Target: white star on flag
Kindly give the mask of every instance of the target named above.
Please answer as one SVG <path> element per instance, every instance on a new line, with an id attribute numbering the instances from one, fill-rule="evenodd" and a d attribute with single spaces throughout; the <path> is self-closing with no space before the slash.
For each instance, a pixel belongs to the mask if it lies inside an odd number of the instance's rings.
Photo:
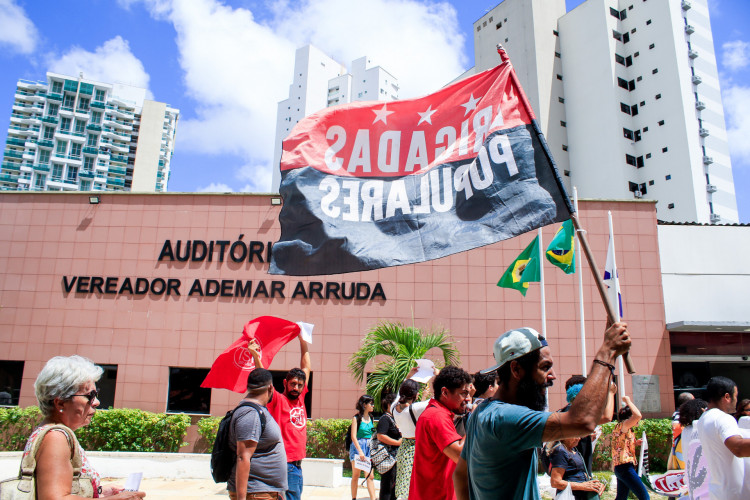
<path id="1" fill-rule="evenodd" d="M 417 112 L 420 116 L 420 121 L 419 119 L 418 125 L 424 122 L 426 122 L 431 125 L 431 116 L 438 110 L 431 110 L 431 104 L 425 112 Z"/>
<path id="2" fill-rule="evenodd" d="M 481 98 L 474 98 L 473 93 L 472 93 L 469 100 L 465 103 L 460 105 L 464 107 L 465 107 L 465 116 L 469 114 L 469 112 L 475 110 L 477 106 L 477 104 Z"/>
<path id="3" fill-rule="evenodd" d="M 377 121 L 382 121 L 383 123 L 387 125 L 387 116 L 395 112 L 386 110 L 387 105 L 385 103 L 382 108 L 379 110 L 372 110 L 376 115 L 376 117 L 373 122 L 373 124 L 379 122 Z"/>

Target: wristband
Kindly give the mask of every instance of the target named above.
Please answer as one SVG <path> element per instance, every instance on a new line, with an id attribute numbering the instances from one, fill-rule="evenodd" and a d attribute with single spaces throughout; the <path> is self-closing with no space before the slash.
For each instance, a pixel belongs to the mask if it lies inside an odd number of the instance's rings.
<path id="1" fill-rule="evenodd" d="M 602 361 L 598 359 L 594 359 L 594 363 L 596 363 L 608 368 L 612 376 L 614 376 L 615 370 L 615 366 L 609 363 Z"/>

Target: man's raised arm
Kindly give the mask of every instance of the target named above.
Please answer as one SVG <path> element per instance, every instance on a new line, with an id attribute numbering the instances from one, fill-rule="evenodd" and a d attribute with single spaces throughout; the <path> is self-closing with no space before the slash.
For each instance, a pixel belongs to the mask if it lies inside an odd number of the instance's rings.
<path id="1" fill-rule="evenodd" d="M 308 383 L 311 370 L 311 360 L 309 352 L 309 344 L 303 339 L 301 333 L 299 336 L 301 355 L 300 368 L 304 371 L 305 375 L 305 386 Z"/>
<path id="2" fill-rule="evenodd" d="M 544 442 L 576 437 L 582 437 L 592 433 L 601 417 L 606 404 L 609 393 L 609 385 L 612 379 L 615 359 L 629 350 L 631 343 L 626 323 L 618 322 L 609 327 L 605 332 L 604 341 L 596 355 L 594 364 L 588 377 L 581 390 L 573 402 L 568 412 L 563 413 L 557 412 L 550 415 L 546 424 L 543 435 Z"/>

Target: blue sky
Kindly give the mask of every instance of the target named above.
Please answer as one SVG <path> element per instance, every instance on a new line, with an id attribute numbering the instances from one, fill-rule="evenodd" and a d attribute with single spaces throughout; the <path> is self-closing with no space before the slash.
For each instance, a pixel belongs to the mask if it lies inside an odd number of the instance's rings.
<path id="1" fill-rule="evenodd" d="M 82 0 L 70 3 L 48 0 L 0 0 L 0 116 L 9 116 L 17 79 L 43 80 L 47 70 L 74 75 L 82 70 L 87 77 L 107 82 L 120 81 L 146 87 L 154 100 L 167 102 L 181 111 L 168 191 L 267 191 L 270 186 L 276 103 L 286 98 L 293 71 L 294 49 L 311 42 L 345 65 L 364 54 L 399 77 L 402 98 L 425 94 L 444 85 L 473 64 L 472 23 L 497 4 L 498 0 L 298 0 Z M 716 53 L 722 88 L 741 222 L 750 222 L 750 107 L 750 19 L 746 0 L 709 0 Z M 566 0 L 569 11 L 583 0 Z M 4 143 L 7 127 L 0 128 L 0 138 Z"/>

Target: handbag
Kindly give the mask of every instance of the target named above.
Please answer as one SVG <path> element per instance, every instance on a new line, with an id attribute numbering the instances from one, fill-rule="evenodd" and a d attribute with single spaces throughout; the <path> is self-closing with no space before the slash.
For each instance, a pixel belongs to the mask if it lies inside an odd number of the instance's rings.
<path id="1" fill-rule="evenodd" d="M 56 424 L 43 429 L 36 438 L 29 453 L 23 457 L 18 476 L 0 481 L 0 500 L 33 500 L 37 498 L 35 473 L 36 465 L 36 455 L 47 432 L 57 429 L 62 430 L 66 435 L 71 448 L 72 454 L 71 462 L 73 467 L 73 477 L 71 487 L 72 494 L 88 498 L 94 498 L 94 487 L 90 477 L 81 475 L 82 459 L 77 439 L 73 431 L 64 425 Z"/>
<path id="2" fill-rule="evenodd" d="M 569 482 L 568 484 L 564 490 L 563 490 L 555 496 L 555 500 L 575 500 L 570 484 Z"/>
<path id="3" fill-rule="evenodd" d="M 370 443 L 370 457 L 374 468 L 382 475 L 392 469 L 396 462 L 396 454 L 391 451 L 391 447 L 384 444 L 377 439 L 377 435 L 376 434 L 372 436 Z M 393 418 L 386 414 L 381 418 Z"/>

